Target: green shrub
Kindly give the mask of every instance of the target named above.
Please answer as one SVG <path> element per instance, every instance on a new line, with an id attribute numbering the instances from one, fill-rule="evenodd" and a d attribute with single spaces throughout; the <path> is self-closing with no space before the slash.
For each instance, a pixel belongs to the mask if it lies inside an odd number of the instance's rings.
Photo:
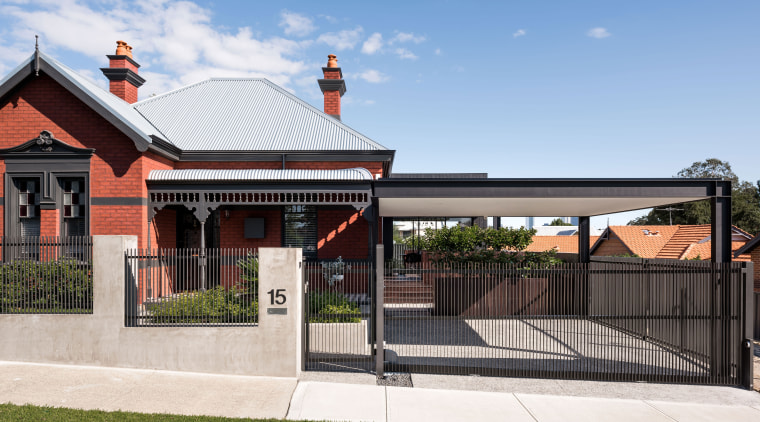
<path id="1" fill-rule="evenodd" d="M 309 322 L 318 323 L 361 322 L 361 313 L 359 307 L 353 302 L 349 301 L 347 297 L 341 293 L 326 291 L 314 291 L 309 293 L 308 297 L 309 315 Z"/>
<path id="2" fill-rule="evenodd" d="M 246 290 L 256 298 L 258 297 L 258 271 L 259 265 L 257 257 L 253 254 L 249 252 L 246 258 L 238 261 L 236 265 L 240 271 L 240 278 L 246 282 Z"/>
<path id="3" fill-rule="evenodd" d="M 483 229 L 477 226 L 464 227 L 454 226 L 437 229 L 427 229 L 421 241 L 427 250 L 432 253 L 432 260 L 437 265 L 473 263 L 490 263 L 509 264 L 528 269 L 535 269 L 548 268 L 562 262 L 557 256 L 556 251 L 534 252 L 523 252 L 532 241 L 532 237 L 536 233 L 535 229 L 526 229 L 522 227 L 518 229 L 506 228 L 495 229 L 491 228 Z"/>
<path id="4" fill-rule="evenodd" d="M 250 323 L 258 321 L 258 303 L 256 299 L 250 300 L 245 290 L 234 287 L 226 290 L 222 285 L 209 290 L 181 294 L 175 297 L 166 298 L 156 303 L 149 305 L 148 309 L 153 318 L 153 323 L 186 323 L 190 324 L 207 323 Z"/>
<path id="5" fill-rule="evenodd" d="M 83 265 L 78 261 L 70 259 L 61 259 L 53 261 L 43 262 L 19 260 L 0 265 L 0 313 L 84 313 L 92 311 L 93 289 L 91 269 L 90 265 Z"/>

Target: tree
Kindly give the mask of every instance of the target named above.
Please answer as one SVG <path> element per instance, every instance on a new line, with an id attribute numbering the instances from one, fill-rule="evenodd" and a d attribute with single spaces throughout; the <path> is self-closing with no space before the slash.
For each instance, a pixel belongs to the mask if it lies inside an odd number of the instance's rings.
<path id="1" fill-rule="evenodd" d="M 704 161 L 694 163 L 689 167 L 683 169 L 677 173 L 676 177 L 683 178 L 716 178 L 732 181 L 732 223 L 738 227 L 750 233 L 756 233 L 760 231 L 760 181 L 755 185 L 745 181 L 741 181 L 732 170 L 729 163 L 715 158 L 709 158 Z M 667 207 L 679 210 L 669 211 L 664 208 L 655 208 L 646 215 L 630 221 L 628 225 L 668 225 L 672 214 L 672 224 L 709 224 L 711 220 L 711 212 L 709 200 L 674 204 Z"/>
<path id="2" fill-rule="evenodd" d="M 549 223 L 549 226 L 573 226 L 571 225 L 573 224 L 564 222 L 560 217 L 556 218 Z"/>
<path id="3" fill-rule="evenodd" d="M 676 177 L 683 178 L 718 178 L 724 180 L 730 180 L 732 184 L 736 184 L 739 182 L 738 178 L 731 168 L 729 163 L 715 158 L 709 158 L 701 162 L 694 162 L 690 167 L 680 170 Z"/>

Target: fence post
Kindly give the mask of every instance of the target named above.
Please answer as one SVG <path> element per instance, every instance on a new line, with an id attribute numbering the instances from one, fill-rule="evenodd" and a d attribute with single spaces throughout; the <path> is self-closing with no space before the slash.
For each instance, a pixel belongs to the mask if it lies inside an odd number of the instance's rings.
<path id="1" fill-rule="evenodd" d="M 384 246 L 381 244 L 376 245 L 376 277 L 375 306 L 376 352 L 376 375 L 378 379 L 384 378 Z"/>
<path id="2" fill-rule="evenodd" d="M 743 283 L 745 303 L 741 308 L 742 330 L 740 350 L 741 350 L 740 365 L 741 375 L 740 373 L 741 385 L 745 388 L 753 390 L 754 367 L 753 362 L 753 344 L 752 340 L 754 327 L 755 311 L 754 309 L 755 301 L 753 285 L 754 274 L 752 262 L 742 262 L 740 287 Z"/>

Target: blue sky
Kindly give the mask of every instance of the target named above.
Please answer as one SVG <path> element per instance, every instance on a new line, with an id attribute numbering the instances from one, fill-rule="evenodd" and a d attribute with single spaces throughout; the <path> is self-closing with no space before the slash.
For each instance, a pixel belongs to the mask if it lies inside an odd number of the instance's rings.
<path id="1" fill-rule="evenodd" d="M 142 98 L 214 76 L 266 77 L 322 109 L 322 98 L 316 82 L 328 54 L 336 53 L 348 84 L 342 106 L 343 122 L 397 152 L 395 172 L 487 172 L 492 177 L 670 177 L 693 162 L 715 157 L 729 162 L 742 180 L 760 180 L 757 145 L 759 136 L 760 1 L 652 1 L 368 2 L 152 1 L 0 0 L 0 73 L 4 75 L 33 51 L 35 33 L 39 35 L 42 50 L 107 86 L 98 68 L 107 66 L 106 54 L 112 54 L 117 38 L 128 41 L 148 83 L 140 90 Z M 625 224 L 629 215 L 612 217 L 611 224 Z M 606 224 L 606 218 L 594 220 L 596 226 Z"/>

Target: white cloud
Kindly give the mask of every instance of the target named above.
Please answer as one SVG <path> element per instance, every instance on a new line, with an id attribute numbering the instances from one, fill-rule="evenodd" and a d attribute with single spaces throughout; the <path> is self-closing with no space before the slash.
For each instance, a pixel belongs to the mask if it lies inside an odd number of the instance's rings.
<path id="1" fill-rule="evenodd" d="M 374 69 L 370 69 L 358 74 L 357 76 L 362 79 L 368 82 L 373 83 L 381 83 L 390 80 L 388 76 Z"/>
<path id="2" fill-rule="evenodd" d="M 319 17 L 324 19 L 328 21 L 330 23 L 334 23 L 332 24 L 338 23 L 338 19 L 337 18 L 330 15 L 328 15 L 320 14 Z"/>
<path id="3" fill-rule="evenodd" d="M 434 50 L 434 54 L 440 56 L 443 54 L 441 49 L 439 48 L 438 48 Z"/>
<path id="4" fill-rule="evenodd" d="M 407 59 L 414 60 L 418 58 L 415 54 L 408 50 L 404 48 L 399 48 L 395 50 L 395 53 L 402 59 Z"/>
<path id="5" fill-rule="evenodd" d="M 300 14 L 283 10 L 281 13 L 281 21 L 279 25 L 280 27 L 284 27 L 284 32 L 286 35 L 305 36 L 317 29 L 312 19 Z"/>
<path id="6" fill-rule="evenodd" d="M 17 47 L 27 52 L 24 56 L 31 54 L 35 32 L 39 34 L 41 49 L 48 53 L 63 50 L 78 52 L 105 64 L 105 54 L 114 54 L 116 40 L 124 40 L 134 47 L 135 60 L 144 65 L 140 73 L 148 80 L 140 91 L 141 97 L 156 94 L 213 76 L 264 77 L 282 85 L 288 84 L 307 69 L 305 62 L 296 58 L 311 41 L 296 41 L 279 37 L 264 38 L 245 27 L 227 29 L 212 25 L 212 12 L 188 1 L 172 0 L 150 0 L 134 3 L 114 1 L 85 3 L 74 0 L 40 0 L 20 7 L 7 4 L 0 6 L 0 15 L 13 20 L 14 30 L 3 35 L 4 51 L 14 51 Z M 0 53 L 0 69 L 17 65 L 19 61 L 14 53 L 9 57 Z"/>
<path id="7" fill-rule="evenodd" d="M 597 28 L 593 28 L 591 29 L 587 32 L 587 36 L 594 38 L 600 39 L 605 38 L 611 36 L 611 33 L 608 32 L 606 28 L 598 27 Z"/>
<path id="8" fill-rule="evenodd" d="M 395 36 L 389 41 L 389 44 L 393 44 L 397 42 L 402 43 L 408 42 L 412 42 L 416 44 L 420 44 L 426 40 L 426 36 L 416 35 L 413 33 L 397 32 Z"/>
<path id="9" fill-rule="evenodd" d="M 526 31 L 523 29 L 519 29 L 514 33 L 513 34 L 513 38 L 515 38 L 520 37 L 526 35 Z"/>
<path id="10" fill-rule="evenodd" d="M 358 26 L 352 30 L 344 30 L 337 32 L 332 32 L 323 34 L 318 37 L 317 42 L 322 42 L 334 48 L 339 51 L 350 49 L 353 49 L 359 42 L 364 29 L 360 26 Z"/>
<path id="11" fill-rule="evenodd" d="M 371 55 L 375 53 L 382 47 L 383 43 L 382 36 L 379 32 L 374 33 L 363 43 L 361 51 L 362 53 Z"/>

